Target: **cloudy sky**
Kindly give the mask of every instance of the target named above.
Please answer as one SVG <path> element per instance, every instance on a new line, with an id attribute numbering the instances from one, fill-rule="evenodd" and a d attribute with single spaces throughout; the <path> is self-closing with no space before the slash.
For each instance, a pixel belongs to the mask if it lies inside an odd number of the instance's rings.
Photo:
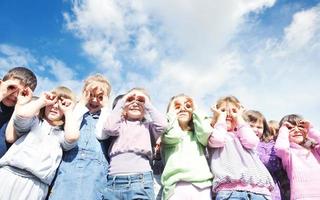
<path id="1" fill-rule="evenodd" d="M 35 72 L 39 79 L 39 83 L 36 94 L 49 90 L 58 85 L 65 85 L 79 92 L 86 77 L 91 74 L 102 73 L 110 80 L 113 88 L 112 97 L 133 87 L 144 87 L 149 91 L 153 102 L 163 113 L 171 96 L 181 93 L 186 93 L 194 98 L 198 107 L 203 113 L 211 115 L 209 108 L 219 97 L 227 95 L 236 95 L 246 108 L 259 110 L 269 119 L 280 120 L 285 114 L 300 113 L 320 128 L 320 0 L 200 0 L 196 1 L 166 0 L 75 0 L 71 1 L 63 0 L 48 1 L 38 0 L 27 1 L 9 0 L 0 0 L 0 77 L 9 69 L 16 66 L 27 66 Z"/>

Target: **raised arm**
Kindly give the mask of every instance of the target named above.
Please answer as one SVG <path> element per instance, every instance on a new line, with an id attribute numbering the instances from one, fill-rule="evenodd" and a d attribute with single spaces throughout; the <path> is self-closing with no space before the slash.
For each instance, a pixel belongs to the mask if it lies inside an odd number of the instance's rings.
<path id="1" fill-rule="evenodd" d="M 150 128 L 149 128 L 151 132 L 154 136 L 156 140 L 160 137 L 160 136 L 166 129 L 168 125 L 167 122 L 166 116 L 159 112 L 150 102 L 151 101 L 146 101 L 145 104 L 145 109 L 147 113 L 149 113 L 151 120 L 150 124 Z"/>
<path id="2" fill-rule="evenodd" d="M 200 115 L 196 113 L 198 112 L 193 112 L 193 116 L 192 116 L 194 127 L 195 134 L 198 141 L 199 142 L 204 146 L 207 146 L 208 142 L 208 138 L 210 137 L 212 130 L 211 125 L 210 127 L 210 122 L 205 120 L 205 119 L 199 116 Z"/>
<path id="3" fill-rule="evenodd" d="M 289 161 L 290 155 L 290 150 L 289 133 L 289 129 L 284 125 L 279 129 L 279 133 L 275 144 L 274 150 L 275 148 L 276 154 L 277 156 L 282 159 L 282 162 L 284 166 L 287 166 Z"/>
<path id="4" fill-rule="evenodd" d="M 168 126 L 164 134 L 163 133 L 162 141 L 164 145 L 174 145 L 178 144 L 181 140 L 184 133 L 183 132 L 179 125 L 177 117 L 175 113 L 170 112 L 167 114 L 168 122 Z"/>
<path id="5" fill-rule="evenodd" d="M 66 142 L 70 144 L 75 142 L 79 139 L 80 135 L 79 130 L 80 128 L 77 122 L 77 120 L 74 116 L 73 107 L 74 109 L 74 102 L 71 101 L 73 100 L 67 99 L 63 99 L 58 101 L 59 109 L 61 109 L 64 114 L 65 118 L 64 131 L 65 132 L 64 137 Z"/>
<path id="6" fill-rule="evenodd" d="M 13 119 L 16 114 L 16 110 L 18 110 L 20 106 L 21 106 L 31 101 L 33 93 L 31 89 L 28 87 L 26 87 L 26 88 L 19 91 L 17 99 L 17 103 L 15 106 L 15 110 L 13 114 L 8 123 L 5 134 L 6 138 L 6 141 L 9 143 L 13 143 L 18 139 L 19 135 L 14 127 Z"/>
<path id="7" fill-rule="evenodd" d="M 119 134 L 120 127 L 123 120 L 123 108 L 125 100 L 124 99 L 120 99 L 113 110 L 112 110 L 110 114 L 106 119 L 104 123 L 101 135 L 97 135 L 97 138 L 103 140 L 103 139 L 107 139 L 110 136 L 118 136 Z"/>

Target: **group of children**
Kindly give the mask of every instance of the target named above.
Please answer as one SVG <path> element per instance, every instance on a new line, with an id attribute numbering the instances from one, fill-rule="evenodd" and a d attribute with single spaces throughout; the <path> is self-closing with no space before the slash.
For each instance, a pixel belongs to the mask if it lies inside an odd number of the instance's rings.
<path id="1" fill-rule="evenodd" d="M 154 106 L 146 90 L 142 88 L 134 88 L 116 98 L 110 112 L 107 110 L 111 88 L 109 81 L 100 74 L 90 76 L 85 80 L 80 100 L 76 100 L 76 96 L 68 87 L 60 86 L 42 94 L 35 98 L 33 94 L 37 81 L 35 74 L 26 67 L 17 67 L 8 71 L 0 82 L 0 200 L 25 199 L 38 200 L 43 199 L 126 200 L 136 199 L 193 200 L 258 199 L 292 200 L 301 199 L 315 200 L 320 199 L 318 187 L 320 183 L 320 134 L 311 123 L 300 116 L 293 114 L 283 117 L 280 123 L 268 122 L 260 112 L 253 110 L 245 110 L 238 99 L 233 96 L 222 97 L 210 108 L 214 114 L 210 117 L 203 117 L 197 112 L 194 100 L 183 93 L 172 97 L 169 102 L 166 115 L 158 111 Z"/>

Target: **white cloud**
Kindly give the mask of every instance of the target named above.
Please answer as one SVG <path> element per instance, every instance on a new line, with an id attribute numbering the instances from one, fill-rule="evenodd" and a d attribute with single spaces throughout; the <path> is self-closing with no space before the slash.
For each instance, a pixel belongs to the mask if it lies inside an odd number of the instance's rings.
<path id="1" fill-rule="evenodd" d="M 104 70 L 107 77 L 111 77 L 116 93 L 138 85 L 146 87 L 156 99 L 154 100 L 164 109 L 170 96 L 183 92 L 187 93 L 195 97 L 203 110 L 207 110 L 219 96 L 232 94 L 238 96 L 241 101 L 250 108 L 258 109 L 264 112 L 267 117 L 279 120 L 283 115 L 294 112 L 300 112 L 319 122 L 315 110 L 319 110 L 320 93 L 315 92 L 320 84 L 318 79 L 320 72 L 318 65 L 320 57 L 319 5 L 313 8 L 295 13 L 290 24 L 282 30 L 283 34 L 275 38 L 264 38 L 258 35 L 251 35 L 247 28 L 257 25 L 258 21 L 250 19 L 250 13 L 263 14 L 264 10 L 273 7 L 275 0 L 260 0 L 256 1 L 244 0 L 212 1 L 208 0 L 191 2 L 162 0 L 150 1 L 100 1 L 96 0 L 88 1 L 75 1 L 72 13 L 65 13 L 66 20 L 68 29 L 82 39 L 84 52 L 97 62 L 98 70 Z M 241 36 L 242 30 L 246 33 L 245 39 Z"/>

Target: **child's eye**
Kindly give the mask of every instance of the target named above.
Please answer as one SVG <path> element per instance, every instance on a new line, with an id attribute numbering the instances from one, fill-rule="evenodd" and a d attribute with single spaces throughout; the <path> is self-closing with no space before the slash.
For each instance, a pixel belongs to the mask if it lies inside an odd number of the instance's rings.
<path id="1" fill-rule="evenodd" d="M 131 102 L 135 100 L 136 99 L 132 96 L 130 97 L 128 97 L 126 101 L 129 102 Z"/>
<path id="2" fill-rule="evenodd" d="M 103 101 L 103 96 L 98 96 L 98 100 L 101 101 Z"/>
<path id="3" fill-rule="evenodd" d="M 141 96 L 138 96 L 137 98 L 137 102 L 138 101 L 142 103 L 145 103 L 145 98 Z"/>
<path id="4" fill-rule="evenodd" d="M 192 108 L 192 104 L 189 102 L 188 101 L 185 105 L 187 109 L 188 107 L 188 109 Z"/>
<path id="5" fill-rule="evenodd" d="M 223 109 L 220 110 L 223 112 L 227 111 L 223 108 Z"/>
<path id="6" fill-rule="evenodd" d="M 234 107 L 232 110 L 233 113 L 237 113 L 237 111 Z"/>
<path id="7" fill-rule="evenodd" d="M 175 109 L 180 109 L 181 107 L 181 105 L 180 104 L 176 104 L 175 107 Z"/>

